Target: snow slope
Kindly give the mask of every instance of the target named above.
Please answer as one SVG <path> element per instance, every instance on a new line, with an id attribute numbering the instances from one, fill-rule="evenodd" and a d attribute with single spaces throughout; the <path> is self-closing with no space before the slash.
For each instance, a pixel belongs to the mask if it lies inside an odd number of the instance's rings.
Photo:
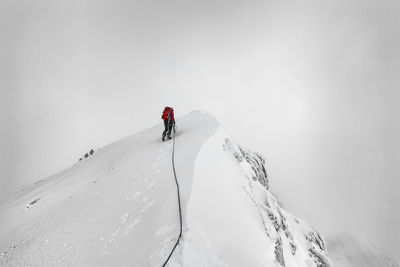
<path id="1" fill-rule="evenodd" d="M 40 181 L 0 204 L 0 265 L 5 266 L 161 266 L 171 250 L 179 233 L 179 220 L 176 190 L 171 163 L 172 141 L 163 143 L 159 140 L 163 125 L 159 125 L 116 142 L 96 151 L 94 155 L 47 179 Z M 318 232 L 283 209 L 270 191 L 263 157 L 240 146 L 223 129 L 212 116 L 198 112 L 194 112 L 177 120 L 179 128 L 176 139 L 175 163 L 181 191 L 184 230 L 182 239 L 167 266 L 330 266 L 325 244 Z"/>

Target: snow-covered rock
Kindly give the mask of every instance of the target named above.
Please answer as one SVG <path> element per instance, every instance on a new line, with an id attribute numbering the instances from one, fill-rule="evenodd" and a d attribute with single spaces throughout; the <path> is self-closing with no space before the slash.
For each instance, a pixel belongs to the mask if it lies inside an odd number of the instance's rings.
<path id="1" fill-rule="evenodd" d="M 171 163 L 172 141 L 161 143 L 162 124 L 154 127 L 101 148 L 92 156 L 51 177 L 38 182 L 0 204 L 0 264 L 7 266 L 161 266 L 174 245 L 179 232 L 179 219 L 176 188 Z M 320 234 L 314 229 L 282 208 L 275 197 L 269 190 L 269 183 L 264 158 L 259 154 L 252 152 L 237 144 L 212 116 L 199 112 L 194 112 L 177 120 L 178 129 L 175 150 L 175 164 L 180 187 L 183 216 L 183 235 L 167 266 L 330 266 L 325 243 Z"/>

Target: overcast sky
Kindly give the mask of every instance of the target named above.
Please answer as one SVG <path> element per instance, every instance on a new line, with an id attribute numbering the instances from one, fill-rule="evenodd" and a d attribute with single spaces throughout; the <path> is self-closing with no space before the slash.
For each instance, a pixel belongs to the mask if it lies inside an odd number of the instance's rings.
<path id="1" fill-rule="evenodd" d="M 265 155 L 273 190 L 290 212 L 309 222 L 327 236 L 346 229 L 360 237 L 370 240 L 393 256 L 400 255 L 400 231 L 393 231 L 400 223 L 400 121 L 399 117 L 400 53 L 400 6 L 398 0 L 365 0 L 289 1 L 165 0 L 130 1 L 126 0 L 75 0 L 65 1 L 43 0 L 0 0 L 0 73 L 1 107 L 0 198 L 36 181 L 49 176 L 71 165 L 86 152 L 161 122 L 160 113 L 165 105 L 174 106 L 177 117 L 196 109 L 205 110 L 216 116 L 239 143 Z"/>

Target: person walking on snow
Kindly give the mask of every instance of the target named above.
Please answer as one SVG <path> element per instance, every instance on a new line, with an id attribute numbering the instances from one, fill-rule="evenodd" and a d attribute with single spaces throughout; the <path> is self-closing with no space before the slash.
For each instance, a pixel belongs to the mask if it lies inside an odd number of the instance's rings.
<path id="1" fill-rule="evenodd" d="M 173 126 L 174 128 L 175 123 L 174 116 L 174 112 L 173 108 L 169 107 L 165 107 L 165 108 L 162 114 L 162 117 L 161 117 L 164 121 L 164 125 L 165 129 L 162 134 L 162 141 L 165 141 L 165 138 L 171 139 L 171 134 Z"/>

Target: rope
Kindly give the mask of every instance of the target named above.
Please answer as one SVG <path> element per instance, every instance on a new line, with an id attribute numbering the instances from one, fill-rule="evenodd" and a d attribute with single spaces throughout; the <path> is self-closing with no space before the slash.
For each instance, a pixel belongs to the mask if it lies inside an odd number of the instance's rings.
<path id="1" fill-rule="evenodd" d="M 182 218 L 181 205 L 180 194 L 180 190 L 177 177 L 176 174 L 174 158 L 175 158 L 175 137 L 176 133 L 175 129 L 175 125 L 174 123 L 173 130 L 173 142 L 172 159 L 172 163 L 174 176 L 177 189 L 177 193 L 179 210 L 180 228 L 180 230 L 178 238 L 174 246 L 165 262 L 164 261 L 163 267 L 165 267 L 171 257 L 179 242 L 182 235 Z"/>

